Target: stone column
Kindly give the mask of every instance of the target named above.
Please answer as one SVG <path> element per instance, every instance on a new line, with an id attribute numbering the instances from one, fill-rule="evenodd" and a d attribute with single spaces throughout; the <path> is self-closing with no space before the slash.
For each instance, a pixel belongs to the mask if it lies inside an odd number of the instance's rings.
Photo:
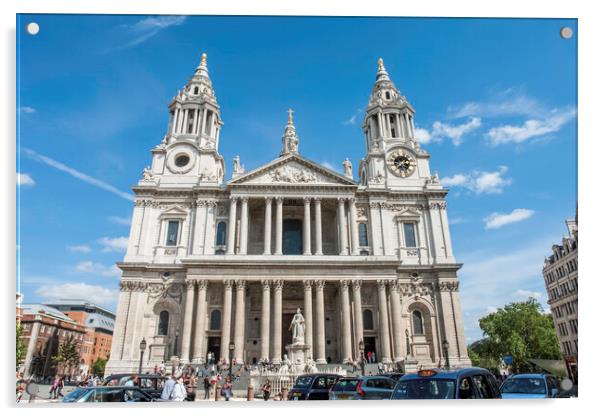
<path id="1" fill-rule="evenodd" d="M 24 374 L 26 378 L 31 375 L 33 369 L 31 365 L 36 346 L 40 328 L 41 324 L 41 316 L 37 315 L 33 324 L 32 325 L 30 333 L 28 346 L 24 363 Z"/>
<path id="2" fill-rule="evenodd" d="M 357 216 L 357 212 L 356 208 L 355 199 L 353 198 L 349 200 L 349 223 L 351 239 L 351 255 L 359 255 L 359 242 L 358 235 Z"/>
<path id="3" fill-rule="evenodd" d="M 276 197 L 276 221 L 275 250 L 274 255 L 282 255 L 282 235 L 283 219 L 282 215 L 283 199 L 280 197 Z"/>
<path id="4" fill-rule="evenodd" d="M 402 328 L 401 307 L 400 299 L 399 284 L 395 281 L 390 283 L 390 307 L 392 318 L 394 353 L 393 358 L 394 362 L 402 361 L 405 353 L 403 343 L 404 336 Z"/>
<path id="5" fill-rule="evenodd" d="M 272 197 L 265 197 L 265 205 L 264 228 L 264 250 L 263 255 L 271 255 L 271 234 L 272 212 Z"/>
<path id="6" fill-rule="evenodd" d="M 234 197 L 230 197 L 230 206 L 228 226 L 228 232 L 227 247 L 226 254 L 230 255 L 234 254 L 235 245 L 236 227 L 236 221 L 237 199 Z"/>
<path id="7" fill-rule="evenodd" d="M 363 339 L 363 332 L 364 328 L 363 321 L 363 315 L 361 295 L 361 288 L 362 280 L 355 280 L 352 282 L 353 288 L 353 298 L 355 321 L 355 342 L 354 349 L 356 358 L 360 358 L 359 346 L 359 342 Z"/>
<path id="8" fill-rule="evenodd" d="M 221 349 L 220 355 L 227 363 L 229 359 L 229 349 L 231 326 L 232 300 L 232 288 L 233 282 L 230 280 L 226 280 L 224 283 L 223 315 L 222 325 L 221 344 L 220 350 Z"/>
<path id="9" fill-rule="evenodd" d="M 199 280 L 197 283 L 197 300 L 196 302 L 197 306 L 195 324 L 195 333 L 193 357 L 193 361 L 196 363 L 205 363 L 205 346 L 206 336 L 205 332 L 207 308 L 206 298 L 208 281 L 206 280 Z"/>
<path id="10" fill-rule="evenodd" d="M 310 207 L 311 199 L 307 196 L 304 200 L 304 206 L 303 229 L 303 255 L 311 255 L 311 220 Z"/>
<path id="11" fill-rule="evenodd" d="M 380 356 L 381 354 L 380 361 L 384 363 L 390 363 L 391 361 L 390 339 L 389 334 L 389 323 L 387 306 L 386 285 L 387 281 L 382 280 L 377 281 L 379 304 L 379 334 L 381 347 Z"/>
<path id="12" fill-rule="evenodd" d="M 347 247 L 348 243 L 345 217 L 345 198 L 338 198 L 338 217 L 339 239 L 339 255 L 348 255 Z"/>
<path id="13" fill-rule="evenodd" d="M 321 201 L 319 198 L 315 198 L 314 202 L 315 226 L 315 255 L 323 255 L 322 248 L 322 230 L 321 207 Z"/>
<path id="14" fill-rule="evenodd" d="M 309 358 L 313 358 L 313 322 L 312 299 L 312 284 L 311 280 L 303 280 L 304 288 L 304 305 L 305 327 L 305 343 L 310 346 L 309 353 Z"/>
<path id="15" fill-rule="evenodd" d="M 270 338 L 270 281 L 266 280 L 261 281 L 263 291 L 262 302 L 261 334 L 261 353 L 260 360 L 269 360 Z"/>
<path id="16" fill-rule="evenodd" d="M 240 243 L 239 254 L 243 255 L 247 255 L 248 225 L 248 198 L 243 196 L 242 200 L 241 215 L 241 220 Z"/>
<path id="17" fill-rule="evenodd" d="M 246 280 L 238 280 L 236 283 L 236 307 L 234 327 L 234 345 L 235 343 L 234 356 L 237 364 L 242 364 L 244 361 L 245 333 L 245 298 Z"/>
<path id="18" fill-rule="evenodd" d="M 192 331 L 193 310 L 194 302 L 194 296 L 195 282 L 192 280 L 186 280 L 186 285 L 187 289 L 186 296 L 184 318 L 182 330 L 182 338 L 180 356 L 180 360 L 184 363 L 188 363 L 190 359 L 190 350 Z"/>
<path id="19" fill-rule="evenodd" d="M 272 364 L 279 364 L 281 361 L 282 337 L 282 297 L 283 281 L 278 280 L 274 282 L 274 305 L 273 325 L 272 348 Z"/>
<path id="20" fill-rule="evenodd" d="M 341 329 L 342 339 L 342 359 L 344 363 L 348 358 L 352 358 L 352 347 L 351 330 L 350 313 L 349 290 L 348 291 L 349 281 L 345 280 L 341 280 L 340 283 L 341 305 L 342 317 L 342 325 Z"/>
<path id="21" fill-rule="evenodd" d="M 324 288 L 325 282 L 322 280 L 318 280 L 314 282 L 316 289 L 316 346 L 315 350 L 316 360 L 315 360 L 317 364 L 326 364 L 325 343 L 325 319 L 324 296 Z"/>

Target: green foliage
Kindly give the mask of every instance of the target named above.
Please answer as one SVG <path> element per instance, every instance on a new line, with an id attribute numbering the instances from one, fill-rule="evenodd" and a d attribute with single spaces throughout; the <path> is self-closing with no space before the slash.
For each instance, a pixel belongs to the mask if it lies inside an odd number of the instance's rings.
<path id="1" fill-rule="evenodd" d="M 497 368 L 502 356 L 509 355 L 513 356 L 513 367 L 515 372 L 523 372 L 532 370 L 530 359 L 561 359 L 557 337 L 551 316 L 543 313 L 541 305 L 531 297 L 528 301 L 511 303 L 479 320 L 480 327 L 486 337 L 472 344 L 469 348 L 470 357 L 474 364 L 488 368 Z"/>
<path id="2" fill-rule="evenodd" d="M 74 366 L 78 365 L 80 361 L 80 357 L 78 345 L 71 334 L 59 347 L 56 355 L 51 358 L 55 363 L 60 364 L 66 367 L 68 371 Z"/>
<path id="3" fill-rule="evenodd" d="M 25 343 L 22 338 L 24 330 L 22 325 L 20 321 L 16 321 L 16 360 L 17 368 L 25 358 L 26 352 L 26 348 Z"/>
<path id="4" fill-rule="evenodd" d="M 94 362 L 92 366 L 92 372 L 94 375 L 103 376 L 104 374 L 107 361 L 107 359 L 102 358 L 98 357 Z"/>

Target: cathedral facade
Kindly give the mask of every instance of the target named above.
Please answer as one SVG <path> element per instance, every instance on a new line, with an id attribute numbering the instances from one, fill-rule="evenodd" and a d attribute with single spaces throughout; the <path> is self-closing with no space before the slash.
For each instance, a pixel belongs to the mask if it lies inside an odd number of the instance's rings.
<path id="1" fill-rule="evenodd" d="M 160 144 L 151 150 L 153 160 L 134 189 L 136 197 L 127 252 L 122 263 L 117 263 L 122 273 L 112 349 L 106 372 L 137 371 L 141 358 L 140 344 L 143 339 L 147 346 L 142 357 L 143 372 L 170 360 L 194 365 L 206 363 L 208 354 L 228 361 L 231 355 L 237 363 L 281 362 L 292 339 L 289 324 L 299 307 L 305 320 L 304 335 L 308 356 L 318 364 L 343 363 L 359 358 L 362 350 L 382 363 L 413 363 L 425 366 L 470 366 L 464 337 L 457 272 L 460 267 L 453 255 L 445 201 L 447 191 L 429 169 L 429 154 L 415 141 L 413 108 L 392 82 L 381 59 L 378 63 L 378 71 L 363 121 L 365 156 L 358 164 L 359 182 L 354 180 L 351 161 L 343 161 L 344 175 L 303 157 L 290 109 L 279 156 L 264 165 L 246 172 L 236 156 L 231 177 L 227 180 L 224 160 L 218 151 L 223 122 L 204 56 L 188 84 L 170 101 L 168 131 Z"/>

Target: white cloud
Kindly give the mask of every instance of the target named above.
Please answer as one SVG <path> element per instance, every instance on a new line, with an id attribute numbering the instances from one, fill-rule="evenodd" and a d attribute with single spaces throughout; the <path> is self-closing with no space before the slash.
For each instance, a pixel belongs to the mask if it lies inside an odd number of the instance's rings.
<path id="1" fill-rule="evenodd" d="M 17 185 L 20 186 L 32 186 L 36 183 L 35 182 L 32 177 L 28 174 L 22 173 L 17 172 Z"/>
<path id="2" fill-rule="evenodd" d="M 123 251 L 127 249 L 129 240 L 128 237 L 118 237 L 114 238 L 106 237 L 101 237 L 98 241 L 103 247 L 103 252 L 119 252 Z"/>
<path id="3" fill-rule="evenodd" d="M 183 24 L 186 20 L 187 16 L 151 16 L 138 21 L 134 24 L 126 27 L 127 34 L 131 39 L 130 41 L 125 43 L 112 50 L 123 49 L 135 46 L 144 42 L 157 34 L 161 31 L 173 26 L 178 26 Z"/>
<path id="4" fill-rule="evenodd" d="M 490 172 L 486 171 L 480 171 L 476 170 L 469 173 L 461 174 L 456 174 L 450 177 L 444 177 L 440 179 L 443 186 L 450 186 L 463 187 L 477 194 L 498 194 L 503 192 L 503 188 L 511 184 L 512 180 L 503 176 L 507 172 L 508 168 L 505 166 L 500 166 L 497 171 Z"/>
<path id="5" fill-rule="evenodd" d="M 433 125 L 431 134 L 435 138 L 450 138 L 454 146 L 458 146 L 462 143 L 463 137 L 481 126 L 481 119 L 477 117 L 472 117 L 470 120 L 462 124 L 453 125 L 437 121 Z"/>
<path id="6" fill-rule="evenodd" d="M 67 246 L 68 251 L 83 253 L 89 253 L 91 252 L 91 248 L 87 245 L 75 245 L 71 246 Z"/>
<path id="7" fill-rule="evenodd" d="M 490 117 L 519 116 L 524 116 L 533 117 L 538 116 L 547 111 L 544 105 L 537 100 L 526 95 L 516 88 L 511 88 L 493 95 L 490 100 L 484 101 L 471 101 L 458 106 L 453 106 L 448 109 L 448 114 L 453 118 L 462 118 L 471 116 Z"/>
<path id="8" fill-rule="evenodd" d="M 83 283 L 66 283 L 54 285 L 43 285 L 36 289 L 36 294 L 41 297 L 46 302 L 57 301 L 63 299 L 84 299 L 97 304 L 104 305 L 111 305 L 116 302 L 119 292 L 115 289 L 110 289 L 106 287 L 98 285 L 90 285 Z"/>
<path id="9" fill-rule="evenodd" d="M 433 124 L 430 133 L 428 129 L 420 128 L 415 128 L 415 136 L 417 141 L 422 144 L 427 144 L 431 142 L 440 142 L 444 139 L 447 138 L 451 139 L 453 146 L 459 146 L 463 141 L 463 137 L 481 126 L 481 119 L 477 117 L 472 117 L 464 123 L 455 125 L 439 121 L 435 121 Z"/>
<path id="10" fill-rule="evenodd" d="M 103 265 L 92 261 L 84 261 L 79 263 L 75 266 L 75 270 L 82 273 L 91 274 L 95 274 L 106 277 L 118 277 L 121 275 L 121 271 L 116 265 L 108 266 Z"/>
<path id="11" fill-rule="evenodd" d="M 355 125 L 358 120 L 358 118 L 362 113 L 362 109 L 357 109 L 355 113 L 348 119 L 344 121 L 343 120 L 343 124 L 348 125 Z"/>
<path id="12" fill-rule="evenodd" d="M 19 109 L 20 112 L 26 114 L 32 114 L 36 112 L 36 109 L 32 107 L 28 106 L 21 106 Z"/>
<path id="13" fill-rule="evenodd" d="M 518 222 L 523 221 L 533 216 L 535 211 L 528 209 L 518 208 L 507 214 L 503 214 L 495 212 L 491 214 L 484 219 L 486 229 L 496 229 L 506 225 Z"/>
<path id="14" fill-rule="evenodd" d="M 453 225 L 465 223 L 469 221 L 467 218 L 459 217 L 452 217 L 454 218 L 450 218 L 448 222 L 449 222 L 450 225 Z"/>
<path id="15" fill-rule="evenodd" d="M 128 217 L 110 216 L 109 219 L 112 222 L 120 225 L 124 225 L 129 226 L 131 223 L 131 219 L 132 218 Z"/>
<path id="16" fill-rule="evenodd" d="M 21 149 L 25 155 L 33 160 L 43 163 L 49 166 L 64 172 L 80 180 L 102 189 L 106 191 L 110 192 L 130 201 L 134 201 L 134 196 L 128 193 L 124 192 L 109 184 L 98 179 L 92 177 L 53 159 L 26 148 Z"/>
<path id="17" fill-rule="evenodd" d="M 532 138 L 541 136 L 559 131 L 561 127 L 571 120 L 576 116 L 576 108 L 561 110 L 553 110 L 545 119 L 530 119 L 526 121 L 521 125 L 505 125 L 493 128 L 488 131 L 486 135 L 491 145 L 495 146 L 508 143 L 521 143 Z"/>
<path id="18" fill-rule="evenodd" d="M 516 296 L 522 298 L 530 298 L 539 299 L 543 296 L 541 292 L 520 289 L 514 292 L 514 296 Z"/>
<path id="19" fill-rule="evenodd" d="M 320 164 L 328 169 L 335 171 L 337 171 L 337 170 L 333 164 L 327 161 L 325 161 Z"/>
<path id="20" fill-rule="evenodd" d="M 432 137 L 428 129 L 420 128 L 416 127 L 414 131 L 414 134 L 417 141 L 421 144 L 427 144 L 431 142 Z"/>

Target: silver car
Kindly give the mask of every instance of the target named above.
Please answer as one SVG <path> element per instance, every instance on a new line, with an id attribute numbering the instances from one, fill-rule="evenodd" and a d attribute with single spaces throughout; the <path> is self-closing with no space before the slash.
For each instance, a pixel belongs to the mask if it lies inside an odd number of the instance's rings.
<path id="1" fill-rule="evenodd" d="M 395 380 L 385 376 L 363 376 L 359 377 L 346 377 L 339 379 L 335 385 L 331 389 L 329 395 L 329 400 L 388 400 L 393 392 L 396 384 Z"/>

